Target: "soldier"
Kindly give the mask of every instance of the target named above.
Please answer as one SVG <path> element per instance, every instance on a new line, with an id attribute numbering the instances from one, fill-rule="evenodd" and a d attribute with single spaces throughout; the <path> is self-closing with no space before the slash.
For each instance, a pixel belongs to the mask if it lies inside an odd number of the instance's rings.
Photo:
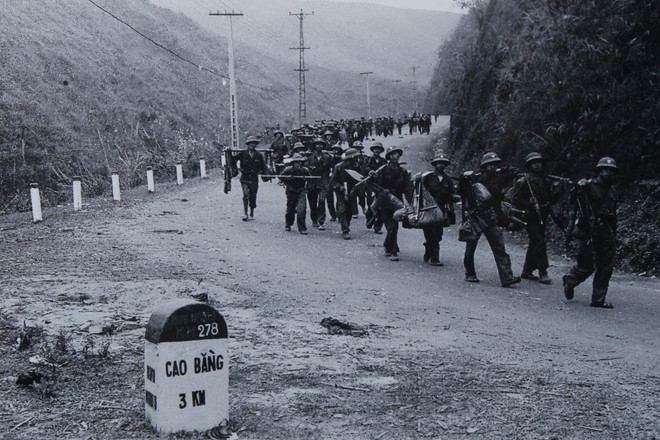
<path id="1" fill-rule="evenodd" d="M 463 219 L 469 218 L 476 232 L 476 241 L 467 241 L 464 257 L 464 265 L 466 272 L 466 282 L 479 282 L 475 271 L 474 256 L 479 239 L 483 233 L 487 239 L 494 257 L 502 287 L 508 287 L 520 282 L 520 277 L 514 276 L 512 272 L 510 258 L 505 249 L 504 237 L 498 225 L 504 216 L 501 209 L 502 195 L 502 189 L 505 183 L 496 170 L 502 161 L 495 153 L 489 152 L 482 157 L 480 164 L 481 174 L 475 174 L 469 171 L 463 174 L 459 187 L 463 209 Z"/>
<path id="2" fill-rule="evenodd" d="M 611 309 L 614 305 L 605 301 L 613 268 L 616 248 L 615 241 L 617 226 L 617 196 L 613 186 L 618 169 L 615 160 L 609 157 L 603 157 L 598 162 L 595 168 L 598 177 L 589 180 L 583 179 L 579 181 L 571 199 L 575 207 L 572 217 L 572 230 L 568 232 L 569 236 L 574 235 L 578 242 L 578 250 L 576 258 L 576 263 L 563 278 L 563 286 L 566 299 L 572 300 L 574 296 L 574 289 L 594 273 L 591 302 L 591 307 Z"/>
<path id="3" fill-rule="evenodd" d="M 331 157 L 323 150 L 327 145 L 325 140 L 321 138 L 316 138 L 313 142 L 314 151 L 308 158 L 307 164 L 312 176 L 317 176 L 321 178 L 317 179 L 311 179 L 307 185 L 307 195 L 310 207 L 310 215 L 312 222 L 312 226 L 316 227 L 320 230 L 325 230 L 326 210 L 325 212 L 326 199 L 329 188 L 330 178 L 330 173 L 332 169 L 332 162 Z"/>
<path id="4" fill-rule="evenodd" d="M 286 196 L 285 230 L 290 232 L 295 218 L 300 235 L 308 235 L 306 224 L 306 189 L 307 179 L 303 178 L 311 175 L 308 169 L 302 165 L 307 160 L 301 155 L 295 152 L 292 158 L 288 159 L 289 165 L 282 171 L 280 179 L 285 184 Z"/>
<path id="5" fill-rule="evenodd" d="M 362 213 L 366 213 L 366 201 L 364 185 L 360 185 L 355 191 L 355 196 L 352 200 L 351 212 L 353 213 L 353 218 L 358 218 L 358 204 L 362 209 Z M 367 157 L 362 153 L 364 150 L 364 146 L 360 140 L 353 142 L 353 147 L 359 152 L 355 165 L 355 170 L 363 174 L 367 161 Z M 351 193 L 356 185 L 353 183 L 348 185 L 348 192 Z"/>
<path id="6" fill-rule="evenodd" d="M 365 213 L 367 229 L 374 228 L 374 233 L 378 234 L 382 234 L 382 229 L 383 223 L 381 219 L 377 218 L 371 208 L 375 198 L 374 192 L 368 186 L 365 188 L 366 196 L 366 209 Z M 373 154 L 368 159 L 364 167 L 361 172 L 365 175 L 369 174 L 370 171 L 375 171 L 388 162 L 381 155 L 385 150 L 381 142 L 375 142 L 370 148 Z"/>
<path id="7" fill-rule="evenodd" d="M 356 170 L 356 164 L 359 153 L 356 149 L 350 148 L 341 155 L 342 161 L 334 167 L 331 180 L 331 187 L 335 193 L 336 202 L 337 204 L 336 211 L 338 219 L 341 223 L 342 235 L 345 240 L 351 240 L 350 231 L 351 213 L 352 205 L 346 185 L 349 184 L 353 185 L 356 181 L 345 171 L 348 169 Z"/>
<path id="8" fill-rule="evenodd" d="M 249 136 L 245 142 L 247 148 L 239 152 L 238 155 L 232 157 L 234 162 L 240 162 L 240 173 L 241 171 L 240 181 L 243 193 L 243 200 L 244 214 L 242 218 L 243 222 L 249 219 L 254 220 L 254 210 L 256 207 L 256 201 L 258 189 L 258 178 L 259 174 L 270 174 L 266 161 L 260 153 L 256 151 L 256 147 L 259 143 L 259 139 L 254 136 Z M 261 178 L 268 182 L 269 178 Z M 248 215 L 248 206 L 249 208 L 249 218 Z"/>
<path id="9" fill-rule="evenodd" d="M 443 237 L 443 226 L 448 226 L 455 223 L 454 204 L 455 186 L 450 176 L 446 174 L 445 170 L 450 163 L 449 159 L 444 153 L 440 152 L 432 159 L 431 164 L 434 168 L 434 171 L 425 173 L 421 176 L 423 186 L 431 195 L 442 211 L 446 219 L 444 224 L 422 228 L 426 242 L 424 243 L 425 251 L 423 260 L 434 266 L 443 266 L 439 259 L 439 244 Z"/>
<path id="10" fill-rule="evenodd" d="M 284 136 L 284 133 L 280 130 L 276 130 L 274 133 L 275 138 L 270 147 L 272 160 L 275 167 L 276 173 L 283 169 L 283 162 L 284 156 L 289 153 L 289 146 Z"/>
<path id="11" fill-rule="evenodd" d="M 413 193 L 413 186 L 410 172 L 402 167 L 399 163 L 399 159 L 403 153 L 402 149 L 394 146 L 389 147 L 384 157 L 388 161 L 387 165 L 369 173 L 372 178 L 374 183 L 383 189 L 388 191 L 395 197 L 402 201 L 404 200 L 404 195 L 408 203 L 412 203 Z M 376 215 L 383 220 L 387 233 L 383 244 L 386 256 L 392 261 L 399 261 L 398 232 L 399 224 L 393 217 L 395 210 L 388 204 L 382 204 L 378 209 Z"/>
<path id="12" fill-rule="evenodd" d="M 526 228 L 529 239 L 529 243 L 521 276 L 522 279 L 535 280 L 546 285 L 552 283 L 547 272 L 549 266 L 545 233 L 551 198 L 551 183 L 544 173 L 544 159 L 538 152 L 532 152 L 525 157 L 524 168 L 528 172 L 516 181 L 512 190 L 511 201 L 516 208 L 526 211 Z M 540 273 L 538 277 L 532 273 L 536 270 Z"/>
<path id="13" fill-rule="evenodd" d="M 337 220 L 337 216 L 335 202 L 334 192 L 330 186 L 327 195 L 326 200 L 327 202 L 328 212 L 330 216 L 330 221 L 333 222 Z M 343 153 L 343 149 L 340 144 L 336 144 L 331 147 L 330 151 L 331 163 L 331 170 L 333 170 L 336 165 L 342 161 L 341 157 Z"/>

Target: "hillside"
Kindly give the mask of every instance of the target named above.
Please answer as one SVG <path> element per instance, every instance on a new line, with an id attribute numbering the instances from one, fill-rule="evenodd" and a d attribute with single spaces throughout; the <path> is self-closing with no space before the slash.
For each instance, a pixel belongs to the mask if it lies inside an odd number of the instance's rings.
<path id="1" fill-rule="evenodd" d="M 201 155 L 213 156 L 228 137 L 227 40 L 183 15 L 154 5 L 145 0 L 122 2 L 106 0 L 55 0 L 46 8 L 38 0 L 11 0 L 4 3 L 0 19 L 0 212 L 28 208 L 28 199 L 25 195 L 30 182 L 38 182 L 43 189 L 45 203 L 60 203 L 69 197 L 68 187 L 74 174 L 83 176 L 83 192 L 96 195 L 107 189 L 110 171 L 119 171 L 125 184 L 137 183 L 143 178 L 145 166 L 153 163 L 158 174 L 170 174 L 174 160 L 194 159 Z M 267 51 L 249 50 L 247 44 L 237 40 L 236 49 L 240 128 L 243 133 L 254 133 L 278 123 L 289 126 L 297 122 L 298 80 L 291 62 Z M 354 72 L 338 70 L 334 63 L 314 68 L 308 74 L 307 104 L 308 119 L 343 118 L 367 114 L 364 81 Z M 372 101 L 375 107 L 391 112 L 397 103 L 393 96 L 379 97 L 379 83 L 392 87 L 392 82 L 373 78 Z M 216 17 L 215 25 L 221 29 L 227 24 Z M 284 16 L 290 26 L 295 31 L 294 18 Z M 260 24 L 246 21 L 251 28 L 261 28 Z M 361 67 L 370 64 L 366 57 Z"/>
<path id="2" fill-rule="evenodd" d="M 183 2 L 176 0 L 150 0 L 155 4 L 185 13 L 205 28 L 225 37 L 229 31 L 228 20 L 223 17 L 209 16 L 210 11 L 224 11 L 231 7 L 245 15 L 234 19 L 234 40 L 250 46 L 250 50 L 275 57 L 294 69 L 298 64 L 298 52 L 289 48 L 298 47 L 299 37 L 299 20 L 288 13 L 314 13 L 305 17 L 304 26 L 305 46 L 311 49 L 305 53 L 307 67 L 318 67 L 355 73 L 374 70 L 374 76 L 387 80 L 400 79 L 406 82 L 412 82 L 412 66 L 418 66 L 416 77 L 417 81 L 424 84 L 430 79 L 438 46 L 451 34 L 461 16 L 455 13 L 394 8 L 364 3 L 334 3 L 321 0 L 306 1 L 292 0 L 252 0 L 248 2 L 230 1 Z"/>

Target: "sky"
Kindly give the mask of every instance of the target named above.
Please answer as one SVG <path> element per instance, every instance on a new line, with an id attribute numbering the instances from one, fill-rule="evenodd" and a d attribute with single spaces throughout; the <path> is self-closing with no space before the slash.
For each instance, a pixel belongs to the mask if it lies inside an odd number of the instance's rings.
<path id="1" fill-rule="evenodd" d="M 455 5 L 454 0 L 328 0 L 335 2 L 358 2 L 379 4 L 389 6 L 412 9 L 420 9 L 442 11 L 447 11 L 461 13 L 465 13 L 459 7 Z"/>

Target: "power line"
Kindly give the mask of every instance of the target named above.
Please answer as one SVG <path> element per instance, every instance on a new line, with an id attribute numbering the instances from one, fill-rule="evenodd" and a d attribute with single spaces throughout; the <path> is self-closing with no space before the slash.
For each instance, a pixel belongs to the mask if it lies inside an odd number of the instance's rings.
<path id="1" fill-rule="evenodd" d="M 92 0 L 86 0 L 90 3 L 105 13 L 121 23 L 142 37 L 161 49 L 169 53 L 176 58 L 201 70 L 205 71 L 215 76 L 224 80 L 230 79 L 226 76 L 213 70 L 198 64 L 191 60 L 180 55 L 171 49 L 156 41 L 133 26 L 132 25 L 96 3 Z M 238 84 L 267 92 L 276 93 L 280 93 L 278 91 L 239 81 L 237 81 Z"/>

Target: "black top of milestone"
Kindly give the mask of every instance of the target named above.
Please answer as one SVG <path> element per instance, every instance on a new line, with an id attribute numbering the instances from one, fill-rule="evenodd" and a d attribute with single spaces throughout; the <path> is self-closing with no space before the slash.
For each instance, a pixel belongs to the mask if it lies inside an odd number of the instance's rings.
<path id="1" fill-rule="evenodd" d="M 176 300 L 163 305 L 152 314 L 146 328 L 145 339 L 156 344 L 164 342 L 174 342 L 215 339 L 224 339 L 228 337 L 227 327 L 224 319 L 217 310 L 206 304 L 184 300 Z"/>

